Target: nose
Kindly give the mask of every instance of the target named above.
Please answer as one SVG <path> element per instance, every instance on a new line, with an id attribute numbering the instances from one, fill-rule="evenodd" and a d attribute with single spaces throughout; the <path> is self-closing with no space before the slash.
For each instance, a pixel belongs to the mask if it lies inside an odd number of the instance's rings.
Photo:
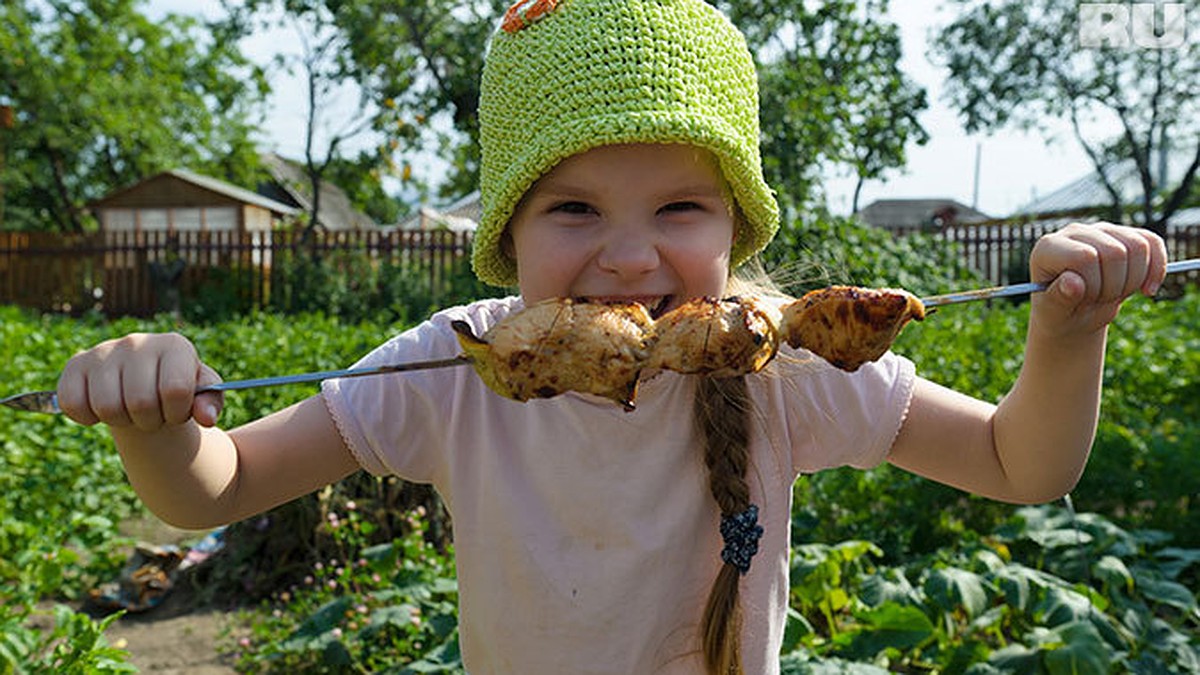
<path id="1" fill-rule="evenodd" d="M 597 263 L 604 272 L 624 278 L 635 278 L 643 276 L 656 269 L 660 264 L 660 257 L 656 240 L 642 232 L 633 231 L 629 228 L 623 228 L 618 232 L 613 232 L 602 248 L 597 257 Z"/>

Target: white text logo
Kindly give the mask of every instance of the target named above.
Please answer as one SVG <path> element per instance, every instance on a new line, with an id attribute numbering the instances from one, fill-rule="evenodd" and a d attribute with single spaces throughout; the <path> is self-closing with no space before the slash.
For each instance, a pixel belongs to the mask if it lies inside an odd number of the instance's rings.
<path id="1" fill-rule="evenodd" d="M 1079 45 L 1084 48 L 1116 48 L 1173 49 L 1181 47 L 1187 42 L 1187 12 L 1185 3 L 1168 3 L 1139 2 L 1135 3 L 1084 3 L 1079 6 Z"/>

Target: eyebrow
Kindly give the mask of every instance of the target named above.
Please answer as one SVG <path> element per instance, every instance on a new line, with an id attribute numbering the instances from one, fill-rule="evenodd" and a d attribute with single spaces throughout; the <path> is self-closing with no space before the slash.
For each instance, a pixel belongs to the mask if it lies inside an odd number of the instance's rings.
<path id="1" fill-rule="evenodd" d="M 552 180 L 545 182 L 536 182 L 527 193 L 531 195 L 535 193 L 540 197 L 578 198 L 585 200 L 593 198 L 595 190 L 584 186 L 558 182 Z M 659 193 L 668 198 L 677 198 L 689 196 L 709 196 L 724 197 L 725 193 L 720 184 L 705 183 L 701 184 L 690 184 L 679 186 L 670 186 Z"/>

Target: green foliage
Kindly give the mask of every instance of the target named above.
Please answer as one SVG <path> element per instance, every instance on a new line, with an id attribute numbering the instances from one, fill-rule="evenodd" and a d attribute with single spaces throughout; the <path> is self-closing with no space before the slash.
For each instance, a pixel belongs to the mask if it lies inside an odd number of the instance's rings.
<path id="1" fill-rule="evenodd" d="M 287 291 L 273 293 L 271 300 L 272 309 L 289 313 L 320 312 L 351 322 L 375 320 L 415 323 L 439 308 L 504 294 L 505 290 L 488 286 L 478 281 L 471 269 L 468 256 L 459 256 L 445 262 L 435 261 L 438 269 L 388 262 L 381 264 L 359 251 L 339 251 L 319 257 L 301 253 L 277 261 L 273 271 L 273 287 Z"/>
<path id="2" fill-rule="evenodd" d="M 442 552 L 428 542 L 424 508 L 419 508 L 407 517 L 409 533 L 386 543 L 368 546 L 372 521 L 362 516 L 358 503 L 346 502 L 342 509 L 329 512 L 322 527 L 351 557 L 318 562 L 300 584 L 279 592 L 254 611 L 243 611 L 226 638 L 242 672 L 285 672 L 336 673 L 353 667 L 361 672 L 427 673 L 434 672 L 462 672 L 457 633 L 457 588 L 451 551 Z"/>
<path id="3" fill-rule="evenodd" d="M 1089 468 L 1074 495 L 1078 505 L 1084 510 L 1122 514 L 1124 522 L 1139 527 L 1172 531 L 1181 545 L 1200 546 L 1200 513 L 1197 500 L 1200 489 L 1200 424 L 1200 299 L 1200 293 L 1192 292 L 1177 301 L 1157 302 L 1137 300 L 1127 303 L 1111 329 L 1105 379 L 1105 393 L 1095 448 Z"/>
<path id="4" fill-rule="evenodd" d="M 1200 83 L 1200 42 L 1192 39 L 1166 50 L 1129 47 L 1081 48 L 1081 4 L 1073 0 L 1005 0 L 1001 1 L 957 0 L 959 13 L 950 24 L 935 34 L 934 53 L 947 69 L 946 98 L 961 114 L 969 131 L 992 131 L 1007 127 L 1039 130 L 1048 137 L 1062 132 L 1049 128 L 1052 120 L 1071 123 L 1074 135 L 1099 172 L 1103 168 L 1114 218 L 1120 219 L 1124 206 L 1137 208 L 1139 223 L 1163 233 L 1169 217 L 1193 196 L 1195 170 L 1170 177 L 1179 183 L 1163 184 L 1155 166 L 1160 151 L 1182 152 L 1185 160 L 1198 155 L 1194 91 Z M 1139 189 L 1129 190 L 1117 175 L 1117 160 L 1124 160 L 1123 173 L 1136 166 Z M 1120 130 L 1115 133 L 1106 121 L 1120 119 Z"/>
<path id="5" fill-rule="evenodd" d="M 140 12 L 134 0 L 105 0 L 85 3 L 49 0 L 42 2 L 7 2 L 0 6 L 0 93 L 16 111 L 16 128 L 6 135 L 7 160 L 0 173 L 0 184 L 5 185 L 5 228 L 10 229 L 81 231 L 91 226 L 85 204 L 113 190 L 165 169 L 186 167 L 249 185 L 256 161 L 250 136 L 255 113 L 267 86 L 260 70 L 248 63 L 223 31 L 177 15 L 154 22 Z"/>
<path id="6" fill-rule="evenodd" d="M 7 603 L 0 604 L 0 673 L 23 673 L 30 672 L 83 675 L 138 672 L 128 661 L 129 652 L 108 645 L 102 633 L 121 615 L 115 614 L 101 621 L 96 621 L 63 605 L 58 605 L 49 611 L 32 612 L 20 604 L 11 605 Z M 53 628 L 44 631 L 30 626 L 31 619 L 47 613 L 53 617 Z"/>
<path id="7" fill-rule="evenodd" d="M 978 277 L 962 261 L 952 248 L 928 235 L 916 234 L 898 237 L 854 218 L 839 217 L 818 209 L 800 218 L 783 222 L 778 234 L 763 254 L 764 264 L 793 295 L 830 284 L 848 284 L 875 287 L 900 287 L 921 296 L 958 289 L 978 281 Z"/>
<path id="8" fill-rule="evenodd" d="M 783 663 L 794 672 L 822 672 L 808 669 L 828 658 L 876 665 L 897 672 L 1029 673 L 1034 674 L 1136 672 L 1200 673 L 1200 615 L 1195 594 L 1179 580 L 1196 578 L 1200 551 L 1166 548 L 1164 538 L 1142 531 L 1127 532 L 1096 514 L 1075 515 L 1053 507 L 1026 507 L 981 540 L 888 567 L 873 567 L 870 558 L 883 552 L 857 541 L 836 546 L 810 545 L 793 549 L 791 605 L 801 614 L 794 622 L 820 629 L 788 632 Z"/>
<path id="9" fill-rule="evenodd" d="M 886 22 L 887 0 L 839 0 L 811 4 L 792 0 L 727 0 L 711 3 L 723 8 L 743 31 L 758 62 L 765 173 L 769 183 L 775 187 L 787 218 L 793 218 L 820 200 L 820 173 L 833 167 L 850 170 L 862 182 L 904 165 L 906 150 L 910 143 L 923 144 L 929 139 L 917 116 L 927 107 L 926 92 L 900 70 L 901 44 L 897 27 Z"/>

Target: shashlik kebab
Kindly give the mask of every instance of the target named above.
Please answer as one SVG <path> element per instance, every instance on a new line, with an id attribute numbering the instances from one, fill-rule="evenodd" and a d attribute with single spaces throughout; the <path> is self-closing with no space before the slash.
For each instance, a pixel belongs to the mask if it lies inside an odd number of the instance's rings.
<path id="1" fill-rule="evenodd" d="M 568 391 L 596 394 L 632 410 L 642 370 L 663 369 L 689 374 L 729 377 L 757 372 L 773 359 L 781 341 L 816 354 L 836 367 L 851 372 L 883 355 L 908 321 L 924 319 L 924 307 L 919 299 L 902 290 L 834 286 L 812 292 L 781 306 L 767 297 L 693 298 L 655 320 L 641 304 L 634 302 L 592 302 L 567 298 L 546 299 L 507 317 L 478 337 L 464 321 L 452 322 L 461 346 L 485 384 L 500 395 L 520 401 L 555 396 Z"/>

